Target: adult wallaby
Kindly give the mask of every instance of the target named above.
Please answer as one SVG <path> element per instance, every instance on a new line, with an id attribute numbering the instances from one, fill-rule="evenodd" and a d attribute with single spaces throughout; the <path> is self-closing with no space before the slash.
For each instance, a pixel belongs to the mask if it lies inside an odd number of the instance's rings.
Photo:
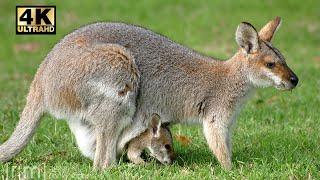
<path id="1" fill-rule="evenodd" d="M 281 53 L 271 45 L 272 37 L 280 25 L 281 19 L 277 17 L 265 25 L 258 33 L 251 24 L 244 22 L 239 25 L 236 31 L 236 40 L 241 49 L 227 61 L 220 61 L 200 54 L 149 30 L 143 28 L 121 23 L 97 23 L 85 26 L 64 37 L 53 49 L 40 66 L 31 86 L 27 101 L 19 122 L 11 137 L 0 148 L 0 161 L 7 161 L 20 152 L 30 140 L 40 121 L 40 117 L 44 112 L 48 112 L 56 117 L 66 119 L 78 142 L 87 146 L 95 139 L 95 149 L 94 168 L 105 168 L 116 161 L 117 148 L 120 153 L 126 143 L 143 132 L 147 129 L 147 120 L 152 113 L 157 113 L 163 119 L 172 123 L 187 123 L 196 122 L 202 124 L 208 144 L 221 165 L 225 168 L 231 168 L 231 146 L 230 139 L 231 127 L 238 111 L 242 106 L 247 96 L 257 87 L 264 87 L 273 86 L 281 90 L 292 90 L 298 83 L 298 78 L 287 65 Z M 87 132 L 91 132 L 92 136 L 84 136 Z"/>

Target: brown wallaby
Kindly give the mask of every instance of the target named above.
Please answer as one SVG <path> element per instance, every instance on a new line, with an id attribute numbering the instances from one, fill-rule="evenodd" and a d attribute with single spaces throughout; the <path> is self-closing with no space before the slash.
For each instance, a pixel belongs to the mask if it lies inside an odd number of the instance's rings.
<path id="1" fill-rule="evenodd" d="M 173 160 L 174 156 L 174 152 L 171 133 L 169 129 L 165 124 L 161 124 L 161 121 L 159 115 L 153 114 L 149 123 L 149 129 L 138 136 L 132 139 L 128 144 L 128 148 L 127 155 L 129 160 L 136 164 L 144 164 L 145 162 L 140 156 L 144 149 L 148 148 L 152 156 L 163 164 L 171 164 Z"/>
<path id="2" fill-rule="evenodd" d="M 147 120 L 153 112 L 159 114 L 161 118 L 172 123 L 187 123 L 196 122 L 201 124 L 210 149 L 223 167 L 227 169 L 231 167 L 231 127 L 236 116 L 249 94 L 258 87 L 266 87 L 273 86 L 281 90 L 292 90 L 298 83 L 298 78 L 287 65 L 284 58 L 278 50 L 271 45 L 271 41 L 282 20 L 278 17 L 269 22 L 258 32 L 251 24 L 244 22 L 239 25 L 236 31 L 236 40 L 240 48 L 229 60 L 221 61 L 198 53 L 149 30 L 139 27 L 122 23 L 97 23 L 85 26 L 76 30 L 63 38 L 51 51 L 40 66 L 32 83 L 25 107 L 21 115 L 21 119 L 12 135 L 5 143 L 0 146 L 0 161 L 6 161 L 11 159 L 23 149 L 30 140 L 38 126 L 43 113 L 47 112 L 58 118 L 66 119 L 72 131 L 75 135 L 80 149 L 83 153 L 90 152 L 95 148 L 94 157 L 94 168 L 105 168 L 116 161 L 116 156 L 130 140 L 148 129 Z"/>

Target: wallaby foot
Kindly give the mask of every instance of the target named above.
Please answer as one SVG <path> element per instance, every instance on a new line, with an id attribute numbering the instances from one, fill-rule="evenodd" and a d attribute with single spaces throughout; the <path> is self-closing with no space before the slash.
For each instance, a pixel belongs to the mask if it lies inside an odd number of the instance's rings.
<path id="1" fill-rule="evenodd" d="M 145 161 L 140 157 L 141 153 L 142 152 L 138 149 L 129 149 L 127 155 L 129 160 L 135 164 L 145 164 Z"/>

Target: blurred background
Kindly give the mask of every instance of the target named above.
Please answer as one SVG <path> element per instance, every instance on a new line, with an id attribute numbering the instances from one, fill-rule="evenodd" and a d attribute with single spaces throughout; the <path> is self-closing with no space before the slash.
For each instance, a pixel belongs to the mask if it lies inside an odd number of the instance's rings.
<path id="1" fill-rule="evenodd" d="M 73 1 L 34 0 L 24 1 L 18 1 L 0 0 L 0 143 L 4 142 L 11 134 L 23 108 L 30 84 L 39 65 L 54 45 L 65 35 L 86 24 L 101 21 L 119 21 L 142 26 L 164 35 L 175 41 L 200 52 L 219 59 L 229 59 L 238 49 L 234 36 L 237 25 L 243 21 L 251 22 L 258 30 L 270 20 L 277 16 L 282 17 L 282 25 L 273 40 L 273 45 L 279 49 L 286 59 L 288 64 L 300 79 L 298 87 L 291 92 L 281 92 L 271 88 L 259 90 L 247 104 L 238 119 L 234 130 L 233 153 L 233 164 L 238 169 L 245 168 L 244 172 L 236 170 L 235 177 L 245 173 L 245 177 L 255 177 L 250 170 L 250 168 L 267 177 L 293 177 L 305 179 L 304 177 L 319 177 L 320 166 L 319 162 L 320 116 L 320 20 L 319 1 L 306 0 L 302 1 L 294 0 L 267 0 L 263 1 L 249 0 L 240 0 L 236 1 L 228 0 L 219 1 L 203 0 L 152 0 L 130 1 L 111 0 L 87 1 L 83 0 Z M 75 147 L 75 142 L 65 122 L 53 121 L 48 115 L 43 122 L 33 141 L 21 155 L 22 161 L 25 155 L 28 162 L 41 163 L 47 158 L 40 155 L 49 152 L 67 152 L 57 156 L 62 159 L 47 161 L 57 164 L 65 157 L 82 160 L 91 164 L 81 156 Z M 178 125 L 173 128 L 178 165 L 185 164 L 193 167 L 195 172 L 201 172 L 200 168 L 213 173 L 217 172 L 208 167 L 217 165 L 205 142 L 201 128 L 197 126 L 187 127 Z M 16 5 L 56 5 L 57 35 L 15 35 L 16 11 Z M 27 156 L 27 152 L 31 152 L 39 158 Z M 202 167 L 194 164 L 207 164 Z M 184 137 L 188 138 L 187 142 L 183 141 Z"/>

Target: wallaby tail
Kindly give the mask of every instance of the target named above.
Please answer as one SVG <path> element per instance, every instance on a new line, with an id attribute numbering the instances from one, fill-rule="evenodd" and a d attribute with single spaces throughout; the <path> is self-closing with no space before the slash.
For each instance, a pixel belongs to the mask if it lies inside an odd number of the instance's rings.
<path id="1" fill-rule="evenodd" d="M 28 95 L 26 105 L 21 115 L 20 122 L 19 120 L 18 124 L 10 138 L 0 146 L 0 162 L 4 162 L 10 160 L 15 156 L 20 153 L 29 142 L 34 134 L 38 126 L 44 111 L 44 100 L 42 90 L 40 83 L 36 77 L 31 85 L 29 94 Z"/>

